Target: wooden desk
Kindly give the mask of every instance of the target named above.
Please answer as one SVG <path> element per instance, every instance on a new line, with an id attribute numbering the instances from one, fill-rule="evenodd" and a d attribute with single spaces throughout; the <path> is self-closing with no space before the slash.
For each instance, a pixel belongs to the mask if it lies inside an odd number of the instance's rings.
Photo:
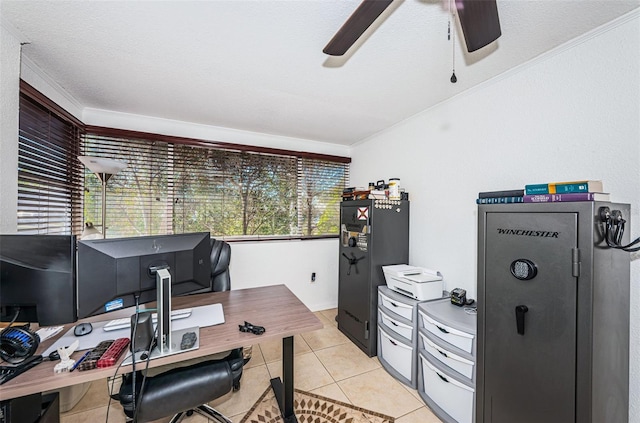
<path id="1" fill-rule="evenodd" d="M 293 414 L 293 335 L 320 329 L 324 326 L 317 317 L 284 285 L 271 286 L 172 298 L 172 309 L 189 308 L 216 303 L 222 303 L 225 317 L 225 324 L 200 328 L 200 349 L 152 360 L 148 363 L 150 368 L 216 353 L 275 339 L 283 339 L 283 387 L 278 387 L 277 381 L 272 380 L 277 398 L 282 393 L 279 398 L 285 421 L 295 421 Z M 131 373 L 131 365 L 121 366 L 116 373 L 116 366 L 108 368 L 57 374 L 53 373 L 54 362 L 45 361 L 10 381 L 0 386 L 0 400 L 4 400 L 106 378 L 118 374 Z M 114 313 L 81 320 L 76 323 L 101 321 L 132 315 L 132 308 Z M 258 336 L 250 333 L 240 332 L 238 328 L 245 321 L 265 327 L 266 333 Z M 57 338 L 53 338 L 44 342 L 38 349 L 38 353 L 45 351 Z M 77 352 L 71 357 L 77 359 L 83 352 Z M 74 325 L 66 325 L 64 333 Z"/>

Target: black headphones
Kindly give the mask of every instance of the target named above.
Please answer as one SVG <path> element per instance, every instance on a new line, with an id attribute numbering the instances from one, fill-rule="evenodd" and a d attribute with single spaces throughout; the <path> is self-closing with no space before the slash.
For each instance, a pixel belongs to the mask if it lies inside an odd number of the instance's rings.
<path id="1" fill-rule="evenodd" d="M 38 335 L 30 329 L 28 325 L 15 327 L 11 326 L 4 329 L 0 333 L 0 358 L 12 364 L 18 364 L 30 357 L 33 356 L 39 345 L 40 339 Z"/>

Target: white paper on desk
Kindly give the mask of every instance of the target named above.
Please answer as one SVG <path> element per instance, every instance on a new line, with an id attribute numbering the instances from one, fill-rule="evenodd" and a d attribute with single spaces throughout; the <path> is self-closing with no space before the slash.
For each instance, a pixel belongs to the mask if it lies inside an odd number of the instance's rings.
<path id="1" fill-rule="evenodd" d="M 36 333 L 37 333 L 40 339 L 40 343 L 56 335 L 63 330 L 64 326 L 52 326 L 50 327 L 45 327 L 38 329 Z"/>
<path id="2" fill-rule="evenodd" d="M 121 329 L 110 331 L 104 331 L 103 327 L 111 320 L 92 323 L 93 329 L 91 333 L 83 336 L 78 337 L 74 335 L 74 328 L 70 329 L 42 354 L 46 356 L 60 347 L 67 347 L 77 340 L 79 341 L 78 350 L 85 350 L 93 348 L 103 341 L 110 340 L 115 340 L 119 338 L 130 338 L 130 328 Z M 222 305 L 218 303 L 204 306 L 193 307 L 191 315 L 187 318 L 175 320 L 172 320 L 172 331 L 185 329 L 196 326 L 201 328 L 225 323 L 224 313 Z"/>

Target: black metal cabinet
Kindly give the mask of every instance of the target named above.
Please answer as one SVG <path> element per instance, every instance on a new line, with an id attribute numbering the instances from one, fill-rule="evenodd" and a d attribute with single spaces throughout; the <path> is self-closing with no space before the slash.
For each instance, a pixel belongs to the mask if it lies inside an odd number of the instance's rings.
<path id="1" fill-rule="evenodd" d="M 361 349 L 370 356 L 375 356 L 377 352 L 377 287 L 386 283 L 381 266 L 396 264 L 408 264 L 409 242 L 409 202 L 397 200 L 359 200 L 341 202 L 341 228 L 339 254 L 339 283 L 337 323 L 339 329 Z"/>
<path id="2" fill-rule="evenodd" d="M 555 423 L 596 422 L 623 423 L 628 421 L 629 299 L 630 266 L 628 253 L 608 248 L 603 240 L 598 210 L 601 206 L 621 210 L 625 218 L 629 219 L 629 205 L 592 202 L 496 205 L 479 206 L 478 283 L 478 316 L 477 423 Z"/>

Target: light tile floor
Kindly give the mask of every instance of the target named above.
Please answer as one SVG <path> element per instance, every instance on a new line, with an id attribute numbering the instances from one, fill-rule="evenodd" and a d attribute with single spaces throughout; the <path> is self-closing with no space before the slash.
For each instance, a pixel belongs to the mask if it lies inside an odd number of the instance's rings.
<path id="1" fill-rule="evenodd" d="M 297 388 L 395 417 L 397 423 L 442 423 L 424 403 L 416 391 L 398 382 L 385 371 L 376 357 L 370 358 L 360 350 L 338 330 L 335 319 L 336 309 L 315 312 L 324 324 L 323 329 L 294 337 L 295 364 L 294 383 Z M 238 423 L 268 386 L 271 378 L 281 376 L 281 341 L 257 344 L 253 346 L 252 358 L 243 371 L 241 389 L 211 403 L 218 411 L 228 416 L 234 423 Z M 107 381 L 98 381 L 93 383 L 84 398 L 71 410 L 61 415 L 61 423 L 103 422 L 107 421 L 113 423 L 125 423 L 125 417 L 119 404 L 113 401 L 109 404 Z M 207 423 L 206 419 L 196 414 L 184 420 L 190 423 Z M 168 422 L 169 418 L 157 422 Z"/>

